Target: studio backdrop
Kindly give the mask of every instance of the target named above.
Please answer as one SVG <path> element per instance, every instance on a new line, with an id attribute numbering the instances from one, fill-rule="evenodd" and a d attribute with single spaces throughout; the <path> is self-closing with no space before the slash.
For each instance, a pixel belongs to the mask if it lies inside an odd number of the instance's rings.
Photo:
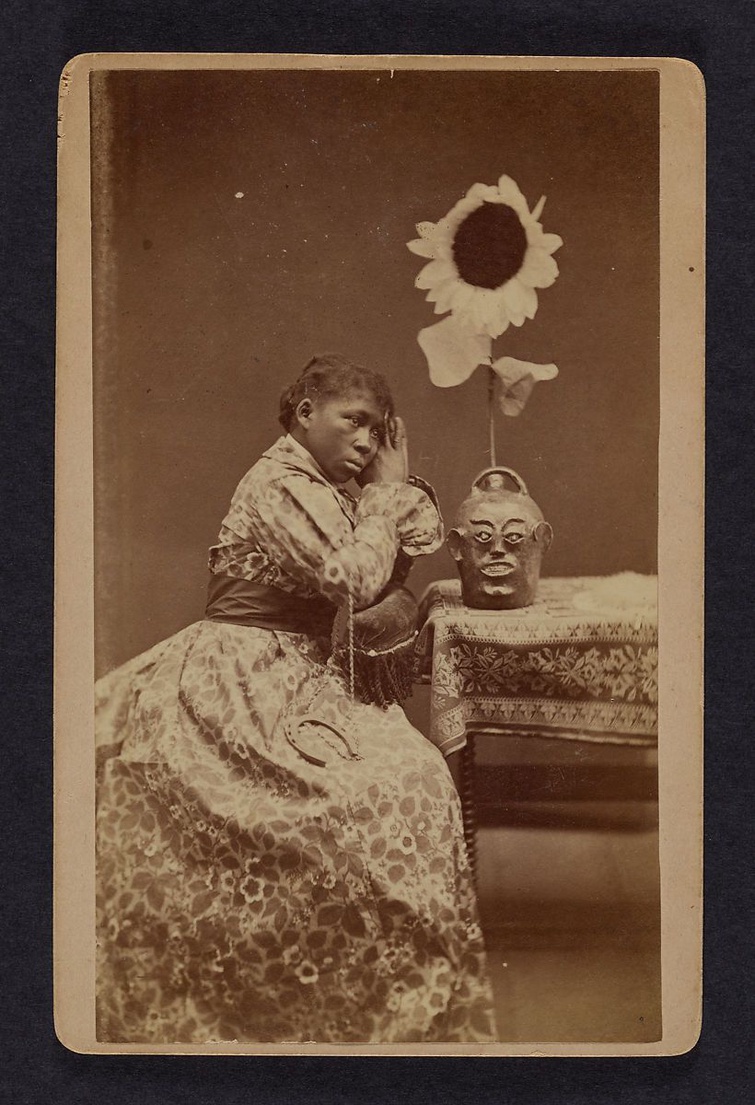
<path id="1" fill-rule="evenodd" d="M 447 525 L 477 473 L 488 465 L 487 378 L 480 370 L 458 387 L 434 387 L 416 335 L 438 319 L 413 282 L 422 262 L 405 248 L 420 221 L 438 221 L 475 182 L 494 184 L 506 173 L 517 182 L 532 208 L 544 194 L 543 227 L 563 237 L 556 284 L 542 293 L 536 316 L 496 340 L 496 353 L 559 366 L 558 378 L 538 385 L 520 417 L 497 416 L 498 462 L 520 471 L 556 534 L 543 574 L 585 576 L 656 571 L 659 314 L 658 74 L 648 71 L 491 72 L 380 70 L 104 71 L 92 73 L 96 623 L 96 664 L 98 676 L 203 615 L 207 556 L 238 480 L 281 432 L 277 419 L 279 393 L 314 353 L 336 351 L 385 373 L 408 426 L 412 470 L 435 485 Z M 444 549 L 419 563 L 409 581 L 418 595 L 430 581 L 454 575 L 451 557 Z"/>

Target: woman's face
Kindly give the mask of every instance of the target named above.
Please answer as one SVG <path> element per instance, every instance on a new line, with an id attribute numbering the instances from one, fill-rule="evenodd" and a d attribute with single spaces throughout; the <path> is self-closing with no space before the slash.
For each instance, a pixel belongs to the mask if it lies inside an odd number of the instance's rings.
<path id="1" fill-rule="evenodd" d="M 303 399 L 298 407 L 296 414 L 300 433 L 294 434 L 309 451 L 322 469 L 334 483 L 342 484 L 357 476 L 374 458 L 384 434 L 385 414 L 372 393 L 366 390 L 356 389 L 337 397 L 317 400 Z"/>

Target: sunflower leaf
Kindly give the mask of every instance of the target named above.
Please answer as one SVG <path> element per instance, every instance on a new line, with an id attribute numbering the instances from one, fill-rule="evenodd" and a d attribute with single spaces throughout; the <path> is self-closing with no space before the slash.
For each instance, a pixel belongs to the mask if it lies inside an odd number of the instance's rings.
<path id="1" fill-rule="evenodd" d="M 452 315 L 436 324 L 419 331 L 418 341 L 427 359 L 431 382 L 438 387 L 451 387 L 462 383 L 471 376 L 478 365 L 490 363 L 491 349 L 491 339 L 486 335 L 477 334 L 462 328 Z"/>
<path id="2" fill-rule="evenodd" d="M 528 401 L 536 382 L 553 379 L 558 373 L 558 367 L 552 363 L 544 365 L 523 361 L 510 357 L 502 357 L 493 362 L 492 367 L 498 379 L 498 402 L 503 413 L 514 418 L 522 412 Z"/>

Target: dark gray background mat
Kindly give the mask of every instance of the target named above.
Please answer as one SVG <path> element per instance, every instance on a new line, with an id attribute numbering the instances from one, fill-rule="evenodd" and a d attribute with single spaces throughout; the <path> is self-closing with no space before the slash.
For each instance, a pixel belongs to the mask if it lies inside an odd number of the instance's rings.
<path id="1" fill-rule="evenodd" d="M 18 1103 L 267 1102 L 490 1102 L 731 1103 L 752 1099 L 750 972 L 752 940 L 749 834 L 753 773 L 751 641 L 753 414 L 753 130 L 755 23 L 750 0 L 636 0 L 632 3 L 501 0 L 402 2 L 186 2 L 7 0 L 0 13 L 0 39 L 4 44 L 0 225 L 2 229 L 0 501 L 3 505 L 3 796 L 0 809 L 4 870 L 0 909 L 3 927 L 3 1098 Z M 706 78 L 708 98 L 708 491 L 705 1003 L 703 1037 L 690 1055 L 665 1059 L 404 1059 L 87 1057 L 69 1053 L 55 1040 L 51 1010 L 51 719 L 53 402 L 54 398 L 55 146 L 57 82 L 64 63 L 77 53 L 110 50 L 606 55 L 678 56 L 696 63 Z"/>

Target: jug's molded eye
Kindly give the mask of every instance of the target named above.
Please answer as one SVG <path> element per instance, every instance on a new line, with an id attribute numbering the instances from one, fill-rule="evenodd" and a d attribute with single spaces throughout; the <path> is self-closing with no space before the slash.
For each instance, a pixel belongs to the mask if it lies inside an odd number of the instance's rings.
<path id="1" fill-rule="evenodd" d="M 504 540 L 510 544 L 518 544 L 527 537 L 527 533 L 524 527 L 518 523 L 512 523 L 504 527 L 503 534 Z"/>

